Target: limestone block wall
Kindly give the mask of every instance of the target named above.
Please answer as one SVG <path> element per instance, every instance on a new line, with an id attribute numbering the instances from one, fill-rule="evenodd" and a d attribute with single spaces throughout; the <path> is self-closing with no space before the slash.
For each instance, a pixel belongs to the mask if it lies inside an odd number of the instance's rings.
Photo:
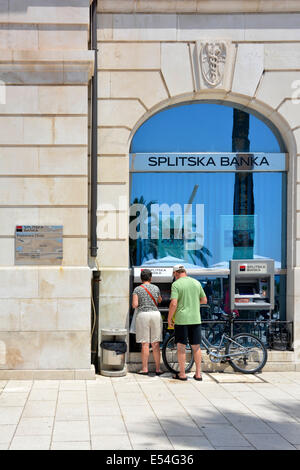
<path id="1" fill-rule="evenodd" d="M 199 13 L 203 14 L 208 13 L 212 14 L 223 13 L 268 13 L 299 12 L 299 7 L 298 0 L 290 0 L 283 2 L 279 0 L 219 0 L 133 0 L 99 0 L 99 12 L 130 13 Z"/>
<path id="2" fill-rule="evenodd" d="M 104 327 L 112 322 L 112 318 L 117 314 L 117 324 L 122 327 L 126 325 L 129 301 L 125 286 L 128 281 L 128 240 L 125 229 L 118 232 L 118 224 L 111 225 L 117 214 L 119 223 L 123 227 L 122 220 L 128 220 L 128 213 L 123 203 L 129 193 L 128 157 L 131 139 L 138 127 L 155 112 L 177 103 L 208 99 L 234 103 L 259 113 L 273 124 L 281 135 L 289 156 L 288 195 L 288 297 L 288 319 L 294 320 L 296 360 L 300 362 L 300 204 L 300 175 L 299 171 L 300 143 L 300 103 L 294 97 L 299 97 L 300 73 L 300 8 L 298 2 L 240 2 L 236 1 L 220 2 L 192 1 L 118 1 L 100 0 L 98 6 L 98 27 L 99 93 L 98 100 L 100 113 L 99 130 L 99 180 L 98 235 L 100 244 L 99 261 L 107 283 L 118 286 L 121 281 L 122 288 L 118 290 L 119 304 L 118 312 L 107 312 L 108 296 L 102 287 L 103 314 L 101 321 Z M 196 41 L 221 40 L 229 41 L 230 47 L 230 57 L 227 61 L 227 69 L 223 82 L 215 88 L 207 86 L 201 79 L 196 53 Z M 108 231 L 108 223 L 116 229 Z"/>
<path id="3" fill-rule="evenodd" d="M 41 377 L 41 371 L 64 370 L 69 378 L 79 377 L 80 371 L 90 373 L 90 276 L 88 265 L 88 85 L 93 69 L 93 52 L 88 50 L 89 22 L 89 0 L 33 0 L 0 0 L 0 83 L 2 92 L 0 103 L 0 342 L 0 377 L 10 376 L 11 371 L 15 371 L 16 377 L 21 377 L 20 370 L 27 376 Z M 63 261 L 61 267 L 15 266 L 15 225 L 63 225 Z"/>

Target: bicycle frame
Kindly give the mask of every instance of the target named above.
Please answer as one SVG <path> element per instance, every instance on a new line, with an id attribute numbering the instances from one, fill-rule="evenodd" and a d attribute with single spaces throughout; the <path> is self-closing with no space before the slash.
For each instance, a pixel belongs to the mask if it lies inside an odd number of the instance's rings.
<path id="1" fill-rule="evenodd" d="M 219 362 L 223 363 L 227 362 L 232 366 L 235 371 L 248 374 L 259 372 L 264 366 L 267 360 L 267 350 L 261 341 L 253 335 L 248 333 L 240 333 L 234 336 L 231 335 L 231 329 L 233 322 L 229 320 L 226 324 L 225 330 L 220 333 L 221 338 L 217 341 L 210 342 L 209 338 L 203 335 L 202 330 L 201 341 L 201 345 L 206 351 L 211 362 L 215 363 Z M 162 349 L 162 355 L 164 363 L 168 369 L 172 372 L 178 373 L 178 362 L 173 353 L 176 348 L 174 341 L 175 334 L 172 334 Z M 194 363 L 193 348 L 188 344 L 187 346 L 192 355 L 186 362 L 186 371 L 190 370 Z M 171 355 L 167 355 L 170 350 Z M 251 355 L 253 351 L 254 356 Z"/>
<path id="2" fill-rule="evenodd" d="M 241 356 L 241 354 L 247 353 L 249 349 L 251 350 L 251 348 L 247 348 L 244 347 L 235 341 L 229 336 L 223 332 L 219 345 L 214 346 L 204 337 L 201 338 L 201 345 L 203 344 L 208 354 L 220 360 L 229 358 L 228 354 L 220 354 L 220 350 L 225 346 L 226 342 L 230 342 L 235 344 L 240 347 L 240 351 L 237 353 L 232 353 L 231 352 L 230 357 L 237 357 Z M 214 352 L 213 349 L 218 351 L 218 353 Z M 223 347 L 223 343 L 224 341 L 224 345 Z"/>

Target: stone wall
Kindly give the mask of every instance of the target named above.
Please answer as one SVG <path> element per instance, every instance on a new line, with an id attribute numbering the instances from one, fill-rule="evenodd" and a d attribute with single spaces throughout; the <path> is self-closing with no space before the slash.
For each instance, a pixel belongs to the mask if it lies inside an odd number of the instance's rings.
<path id="1" fill-rule="evenodd" d="M 129 220 L 125 202 L 129 192 L 128 158 L 131 139 L 139 126 L 157 111 L 178 103 L 208 99 L 233 103 L 259 113 L 276 127 L 281 135 L 289 155 L 288 196 L 288 319 L 294 320 L 295 334 L 296 362 L 300 363 L 300 254 L 300 195 L 299 163 L 300 151 L 300 104 L 295 104 L 293 99 L 300 76 L 300 32 L 298 27 L 300 20 L 299 4 L 295 2 L 281 2 L 281 10 L 278 2 L 230 2 L 134 1 L 116 2 L 101 0 L 98 5 L 99 107 L 100 111 L 99 134 L 99 181 L 98 234 L 100 245 L 99 262 L 103 271 L 105 283 L 110 284 L 118 309 L 109 307 L 108 290 L 102 288 L 101 307 L 101 325 L 106 328 L 116 320 L 118 326 L 123 327 L 127 325 L 129 300 L 128 295 L 128 241 L 125 230 L 105 232 L 107 224 L 118 218 L 121 225 L 123 220 Z M 212 89 L 200 80 L 195 50 L 197 41 L 217 40 L 228 40 L 230 55 L 223 83 Z M 224 3 L 228 6 L 235 4 L 236 14 L 224 14 Z M 271 13 L 259 14 L 267 4 L 274 7 Z M 206 5 L 207 11 L 200 9 Z M 212 14 L 215 6 L 217 14 Z M 279 14 L 274 11 L 285 11 Z"/>
<path id="2" fill-rule="evenodd" d="M 90 270 L 88 266 L 88 84 L 93 68 L 93 52 L 88 50 L 89 22 L 89 0 L 0 0 L 0 78 L 3 92 L 0 107 L 0 340 L 0 377 L 39 377 L 91 377 L 90 352 Z M 15 266 L 15 225 L 63 225 L 63 262 L 61 267 Z"/>
<path id="3" fill-rule="evenodd" d="M 99 11 L 105 13 L 109 12 L 120 13 L 202 13 L 210 13 L 214 14 L 219 13 L 268 13 L 299 12 L 299 4 L 298 0 L 288 0 L 284 1 L 280 0 L 207 0 L 98 0 L 98 7 Z"/>

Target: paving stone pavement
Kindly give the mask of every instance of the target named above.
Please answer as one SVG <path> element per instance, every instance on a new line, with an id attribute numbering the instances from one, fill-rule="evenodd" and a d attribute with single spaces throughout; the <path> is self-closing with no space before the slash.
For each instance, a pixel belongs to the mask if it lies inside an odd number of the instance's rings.
<path id="1" fill-rule="evenodd" d="M 0 381 L 0 450 L 74 450 L 223 450 L 300 450 L 300 372 L 264 372 L 254 377 L 231 373 L 215 374 L 203 374 L 203 382 L 194 381 L 191 373 L 187 382 L 175 381 L 168 372 L 159 377 L 152 375 L 146 376 L 130 373 L 123 377 L 113 378 L 97 375 L 95 380 L 66 380 Z"/>

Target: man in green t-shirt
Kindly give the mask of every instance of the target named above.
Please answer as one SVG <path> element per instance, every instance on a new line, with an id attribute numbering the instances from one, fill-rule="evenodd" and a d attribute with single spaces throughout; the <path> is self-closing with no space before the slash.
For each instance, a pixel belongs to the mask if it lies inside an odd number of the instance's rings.
<path id="1" fill-rule="evenodd" d="M 177 348 L 179 367 L 179 373 L 172 377 L 181 380 L 187 380 L 185 372 L 186 350 L 186 346 L 188 342 L 192 346 L 196 367 L 196 372 L 194 376 L 194 380 L 202 380 L 201 373 L 201 350 L 200 346 L 201 340 L 201 327 L 200 304 L 207 304 L 207 299 L 205 293 L 200 283 L 196 280 L 188 276 L 183 265 L 175 265 L 173 271 L 176 281 L 172 284 L 171 297 L 171 302 L 169 307 L 168 322 L 169 327 L 172 328 L 175 326 L 175 341 L 177 344 Z"/>

